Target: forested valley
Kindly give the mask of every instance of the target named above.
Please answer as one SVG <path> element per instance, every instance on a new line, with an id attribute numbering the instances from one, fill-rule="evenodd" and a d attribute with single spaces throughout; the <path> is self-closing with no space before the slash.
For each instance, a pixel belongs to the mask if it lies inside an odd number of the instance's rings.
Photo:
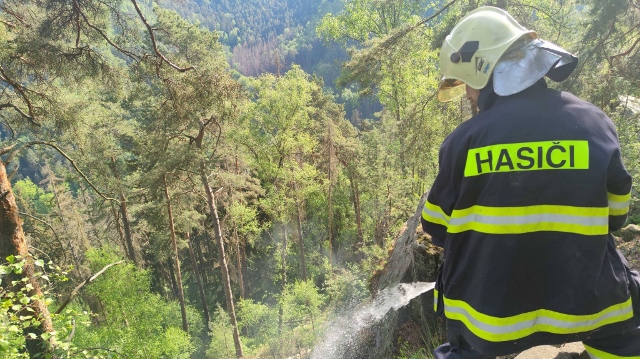
<path id="1" fill-rule="evenodd" d="M 463 14 L 483 4 L 505 8 L 525 26 L 580 56 L 578 68 L 567 81 L 549 86 L 571 92 L 597 105 L 616 122 L 626 166 L 635 181 L 629 223 L 640 223 L 637 191 L 640 184 L 640 3 L 636 0 L 449 0 L 156 0 L 1 0 L 0 13 L 0 358 L 306 358 L 332 316 L 370 296 L 370 279 L 382 269 L 395 241 L 437 174 L 439 146 L 448 133 L 473 114 L 466 100 L 440 104 L 435 96 L 439 78 L 438 52 L 444 38 Z M 430 348 L 411 357 L 427 358 Z"/>

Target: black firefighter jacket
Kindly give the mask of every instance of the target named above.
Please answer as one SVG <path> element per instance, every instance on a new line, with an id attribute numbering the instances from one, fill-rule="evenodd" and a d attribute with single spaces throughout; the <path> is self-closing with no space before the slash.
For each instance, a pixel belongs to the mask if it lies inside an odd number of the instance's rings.
<path id="1" fill-rule="evenodd" d="M 422 222 L 424 230 L 432 236 L 433 243 L 444 248 L 445 258 L 436 289 L 436 309 L 445 312 L 449 341 L 462 337 L 476 350 L 486 355 L 504 355 L 542 344 L 557 344 L 620 333 L 632 327 L 637 288 L 630 288 L 625 260 L 616 250 L 611 231 L 619 230 L 627 218 L 632 180 L 623 165 L 615 126 L 605 114 L 593 105 L 567 93 L 548 89 L 543 79 L 523 92 L 510 96 L 497 98 L 491 107 L 463 123 L 445 139 L 440 150 L 439 172 L 423 209 Z"/>

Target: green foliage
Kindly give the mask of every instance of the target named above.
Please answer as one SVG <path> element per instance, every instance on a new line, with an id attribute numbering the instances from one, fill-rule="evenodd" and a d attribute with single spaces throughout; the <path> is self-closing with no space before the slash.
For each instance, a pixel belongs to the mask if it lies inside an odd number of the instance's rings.
<path id="1" fill-rule="evenodd" d="M 427 352 L 426 348 L 420 348 L 416 351 L 411 349 L 407 343 L 402 343 L 400 347 L 398 355 L 393 359 L 430 359 L 434 358 L 432 354 Z"/>
<path id="2" fill-rule="evenodd" d="M 43 298 L 34 298 L 28 294 L 33 287 L 28 283 L 28 278 L 25 277 L 23 281 L 11 281 L 11 283 L 6 282 L 12 279 L 9 276 L 13 274 L 21 274 L 26 261 L 16 257 L 10 256 L 7 263 L 0 265 L 0 280 L 2 280 L 2 287 L 0 287 L 0 297 L 2 301 L 0 305 L 0 357 L 5 358 L 28 358 L 28 356 L 24 351 L 25 341 L 24 330 L 31 327 L 40 325 L 38 318 L 34 317 L 34 310 L 28 305 L 35 300 L 40 300 Z M 36 334 L 32 333 L 25 334 L 31 336 L 35 339 Z"/>
<path id="3" fill-rule="evenodd" d="M 34 209 L 36 213 L 43 214 L 48 214 L 54 205 L 53 200 L 54 194 L 50 192 L 46 192 L 35 184 L 28 178 L 22 180 L 16 181 L 13 188 L 15 194 L 26 206 Z"/>
<path id="4" fill-rule="evenodd" d="M 267 305 L 248 299 L 238 301 L 237 312 L 239 325 L 242 329 L 241 332 L 249 339 L 244 342 L 249 347 L 266 343 L 273 337 L 277 335 L 278 318 L 278 314 L 276 309 Z"/>
<path id="5" fill-rule="evenodd" d="M 78 347 L 105 347 L 127 355 L 131 358 L 189 358 L 194 349 L 193 336 L 197 336 L 203 328 L 200 318 L 192 308 L 188 307 L 191 312 L 190 333 L 182 332 L 179 304 L 175 302 L 168 302 L 156 294 L 150 292 L 149 273 L 136 268 L 130 264 L 113 266 L 87 288 L 87 302 L 98 310 L 94 310 L 94 326 L 78 328 L 74 341 Z M 99 250 L 91 250 L 86 254 L 90 266 L 94 272 L 121 259 L 112 251 L 106 248 Z"/>
<path id="6" fill-rule="evenodd" d="M 53 285 L 67 280 L 67 273 L 51 262 L 46 263 L 42 260 L 31 258 L 27 259 L 16 256 L 9 256 L 6 263 L 0 264 L 0 315 L 0 358 L 28 358 L 29 356 L 25 349 L 26 340 L 42 339 L 59 358 L 86 357 L 82 354 L 74 355 L 78 350 L 73 344 L 64 339 L 73 329 L 71 323 L 80 317 L 72 309 L 53 317 L 54 323 L 58 330 L 53 332 L 38 332 L 42 318 L 38 316 L 34 306 L 38 300 L 46 305 L 52 304 L 52 293 Z M 34 274 L 32 278 L 23 276 L 26 265 L 33 266 Z M 38 281 L 43 294 L 34 294 L 32 280 Z"/>
<path id="7" fill-rule="evenodd" d="M 324 304 L 325 299 L 324 295 L 320 294 L 315 285 L 310 281 L 297 281 L 292 285 L 288 286 L 287 290 L 282 297 L 282 303 L 289 319 L 300 321 L 306 321 L 314 327 L 314 320 L 320 313 L 321 306 Z"/>
<path id="8" fill-rule="evenodd" d="M 218 305 L 214 318 L 210 324 L 209 323 L 210 337 L 211 341 L 207 350 L 206 353 L 208 359 L 231 359 L 235 357 L 235 353 L 234 344 L 232 336 L 233 330 L 229 323 L 229 315 Z"/>
<path id="9" fill-rule="evenodd" d="M 421 0 L 396 0 L 383 2 L 372 0 L 351 0 L 345 2 L 345 6 L 342 12 L 336 15 L 330 13 L 325 16 L 318 27 L 318 33 L 327 41 L 337 41 L 345 43 L 349 40 L 355 40 L 363 43 L 373 37 L 378 37 L 386 35 L 396 28 L 416 20 L 416 15 L 424 12 L 427 1 Z"/>
<path id="10" fill-rule="evenodd" d="M 232 46 L 242 42 L 255 43 L 261 39 L 265 39 L 276 34 L 281 34 L 288 26 L 305 25 L 315 13 L 322 0 L 303 1 L 299 0 L 287 0 L 283 1 L 269 0 L 248 1 L 238 0 L 206 1 L 187 1 L 178 3 L 165 1 L 160 2 L 164 6 L 168 6 L 178 10 L 183 17 L 195 19 L 212 30 L 219 30 L 226 34 L 223 43 Z"/>
<path id="11" fill-rule="evenodd" d="M 353 307 L 369 296 L 367 285 L 368 272 L 363 272 L 352 266 L 351 268 L 338 270 L 329 278 L 325 282 L 325 289 L 332 305 L 332 309 L 338 311 L 349 309 Z"/>

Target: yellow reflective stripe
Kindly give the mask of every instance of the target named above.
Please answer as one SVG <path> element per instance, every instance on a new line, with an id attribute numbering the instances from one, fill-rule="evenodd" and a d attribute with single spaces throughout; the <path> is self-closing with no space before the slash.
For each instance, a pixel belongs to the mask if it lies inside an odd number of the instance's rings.
<path id="1" fill-rule="evenodd" d="M 438 290 L 436 289 L 434 289 L 434 312 L 437 312 L 438 300 Z"/>
<path id="2" fill-rule="evenodd" d="M 451 218 L 459 218 L 467 216 L 471 214 L 478 214 L 492 216 L 520 216 L 534 214 L 543 214 L 548 213 L 581 216 L 606 216 L 608 212 L 607 208 L 603 207 L 582 207 L 558 205 L 537 205 L 529 206 L 507 207 L 492 207 L 476 205 L 466 209 L 453 211 Z"/>
<path id="3" fill-rule="evenodd" d="M 553 232 L 557 232 L 572 233 L 591 236 L 608 234 L 608 226 L 585 226 L 559 223 L 555 222 L 537 222 L 537 223 L 518 225 L 490 225 L 478 223 L 469 223 L 459 226 L 449 226 L 448 233 L 459 233 L 470 230 L 488 234 L 518 234 L 540 232 L 544 231 Z"/>
<path id="4" fill-rule="evenodd" d="M 537 205 L 533 206 L 507 207 L 474 206 L 461 210 L 454 210 L 449 220 L 448 233 L 458 233 L 470 230 L 492 234 L 514 234 L 544 231 L 552 231 L 574 233 L 586 235 L 600 235 L 608 233 L 608 217 L 610 209 L 606 207 L 580 207 L 556 205 Z"/>
<path id="5" fill-rule="evenodd" d="M 583 170 L 589 168 L 589 141 L 561 140 L 557 141 L 525 142 L 521 143 L 497 144 L 468 150 L 464 174 L 465 178 L 490 173 L 542 170 Z"/>
<path id="6" fill-rule="evenodd" d="M 640 359 L 640 356 L 620 356 L 608 353 L 605 352 L 583 344 L 587 352 L 592 359 Z"/>
<path id="7" fill-rule="evenodd" d="M 620 215 L 624 215 L 628 213 L 631 193 L 623 195 L 618 195 L 610 193 L 607 193 L 609 205 L 609 215 L 616 216 Z"/>
<path id="8" fill-rule="evenodd" d="M 593 330 L 605 325 L 620 322 L 634 317 L 631 298 L 622 303 L 611 306 L 595 314 L 589 315 L 573 315 L 542 309 L 509 317 L 493 317 L 479 312 L 463 301 L 444 298 L 446 318 L 463 322 L 468 329 L 477 336 L 485 340 L 496 342 L 514 340 L 522 338 L 537 332 L 546 332 L 556 334 L 573 334 Z"/>
<path id="9" fill-rule="evenodd" d="M 446 227 L 449 223 L 450 217 L 443 211 L 441 207 L 426 201 L 422 213 L 422 218 L 426 221 L 442 225 Z"/>

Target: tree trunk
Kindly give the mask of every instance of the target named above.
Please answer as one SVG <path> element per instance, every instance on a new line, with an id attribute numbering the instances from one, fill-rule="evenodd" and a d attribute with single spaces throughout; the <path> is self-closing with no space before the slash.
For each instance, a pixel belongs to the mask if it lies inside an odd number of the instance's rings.
<path id="1" fill-rule="evenodd" d="M 240 295 L 242 299 L 245 299 L 245 292 L 244 275 L 245 265 L 244 248 L 242 248 L 242 254 L 241 249 L 244 245 L 241 246 L 239 237 L 237 231 L 237 226 L 234 226 L 234 234 L 236 241 L 237 265 L 238 276 L 240 291 Z M 237 154 L 234 159 L 235 165 L 235 174 L 239 176 L 240 174 Z M 248 328 L 245 327 L 245 328 L 248 333 Z"/>
<path id="2" fill-rule="evenodd" d="M 301 267 L 302 277 L 303 281 L 307 280 L 306 270 L 305 255 L 303 238 L 301 226 L 302 218 L 301 214 L 300 205 L 296 199 L 297 221 L 297 231 L 299 243 L 299 252 Z"/>
<path id="3" fill-rule="evenodd" d="M 352 195 L 352 200 L 356 217 L 357 234 L 356 249 L 357 250 L 361 249 L 364 245 L 364 237 L 362 228 L 362 224 L 360 202 L 360 197 L 358 184 L 353 173 L 352 173 L 347 177 L 349 178 Z"/>
<path id="4" fill-rule="evenodd" d="M 333 237 L 333 226 L 332 222 L 333 218 L 332 205 L 333 175 L 332 171 L 333 145 L 333 133 L 332 129 L 334 124 L 329 119 L 329 132 L 328 136 L 329 141 L 328 162 L 328 177 L 329 181 L 328 196 L 328 231 L 329 253 L 329 263 L 331 266 L 333 256 L 335 249 L 335 245 Z"/>
<path id="5" fill-rule="evenodd" d="M 73 242 L 72 241 L 71 232 L 68 227 L 65 214 L 64 214 L 61 206 L 54 175 L 50 172 L 49 179 L 49 184 L 53 193 L 57 209 L 58 209 L 61 223 L 62 223 L 64 231 L 67 234 L 69 243 L 68 243 L 71 254 L 74 261 L 75 267 L 75 271 L 80 275 L 81 264 Z"/>
<path id="6" fill-rule="evenodd" d="M 246 242 L 245 238 L 243 238 L 241 244 L 242 266 L 243 273 L 248 273 L 247 259 L 246 254 Z M 251 293 L 251 283 L 249 275 L 245 278 L 243 278 L 244 282 L 245 290 L 247 293 Z"/>
<path id="7" fill-rule="evenodd" d="M 129 259 L 137 266 L 135 267 L 140 267 L 140 263 L 137 259 L 134 247 L 130 222 L 128 218 L 127 200 L 122 192 L 120 194 L 120 208 L 123 225 L 127 247 Z"/>
<path id="8" fill-rule="evenodd" d="M 197 258 L 199 261 L 199 267 L 198 267 L 202 276 L 203 284 L 203 286 L 208 286 L 209 282 L 207 275 L 206 264 L 204 260 L 204 258 L 201 246 L 201 240 L 202 236 L 199 236 L 198 240 L 195 243 L 195 247 Z"/>
<path id="9" fill-rule="evenodd" d="M 226 259 L 223 239 L 217 209 L 215 202 L 215 195 L 208 182 L 205 164 L 203 160 L 200 163 L 200 172 L 201 180 L 205 190 L 216 240 L 218 247 L 218 254 L 223 280 L 223 285 L 227 301 L 227 307 L 229 314 L 231 324 L 233 328 L 233 336 L 237 358 L 243 358 L 243 351 L 240 339 L 231 289 L 229 274 Z"/>
<path id="10" fill-rule="evenodd" d="M 175 279 L 175 271 L 174 267 L 173 262 L 171 258 L 167 258 L 166 264 L 169 270 L 169 278 L 171 286 L 174 300 L 178 298 L 179 298 L 177 283 Z"/>
<path id="11" fill-rule="evenodd" d="M 182 282 L 178 250 L 177 245 L 177 241 L 175 231 L 174 221 L 170 196 L 166 179 L 166 175 L 163 175 L 164 193 L 167 200 L 167 207 L 169 219 L 169 224 L 173 250 L 175 271 L 177 279 L 177 283 L 178 295 L 181 308 L 182 322 L 183 330 L 188 333 L 188 324 Z"/>
<path id="12" fill-rule="evenodd" d="M 240 295 L 241 299 L 245 299 L 245 295 L 243 275 L 242 257 L 240 251 L 240 241 L 236 227 L 234 227 L 234 232 L 236 251 L 236 265 L 239 285 L 240 291 Z"/>
<path id="13" fill-rule="evenodd" d="M 161 289 L 165 299 L 168 301 L 172 299 L 171 292 L 172 292 L 171 281 L 169 278 L 169 274 L 166 271 L 162 263 L 157 261 L 153 261 L 156 273 L 158 273 L 158 280 L 160 288 Z M 167 282 L 169 287 L 169 290 L 167 290 Z"/>
<path id="14" fill-rule="evenodd" d="M 123 249 L 128 257 L 129 257 L 128 248 L 126 244 L 126 242 L 124 232 L 121 225 L 120 224 L 120 219 L 117 211 L 116 210 L 114 205 L 112 203 L 111 207 L 115 225 L 120 238 L 121 246 L 122 244 Z"/>
<path id="15" fill-rule="evenodd" d="M 22 227 L 22 222 L 17 212 L 19 212 L 11 186 L 7 176 L 4 163 L 0 159 L 0 258 L 4 259 L 11 255 L 20 256 L 27 260 L 21 275 L 9 276 L 4 279 L 9 283 L 1 283 L 5 289 L 12 280 L 20 280 L 19 276 L 28 279 L 27 283 L 33 287 L 27 294 L 32 297 L 42 298 L 42 292 L 35 276 L 33 261 L 28 252 L 28 248 Z M 40 336 L 44 333 L 50 333 L 54 331 L 49 311 L 43 300 L 35 299 L 28 305 L 34 312 L 25 315 L 32 315 L 41 323 L 36 326 L 27 326 L 24 330 L 26 341 L 26 348 L 31 358 L 38 356 L 44 356 L 50 353 L 49 343 Z M 13 291 L 20 291 L 20 287 L 14 286 Z M 27 333 L 33 333 L 37 337 L 31 338 Z"/>
<path id="16" fill-rule="evenodd" d="M 186 235 L 189 248 L 189 252 L 194 274 L 196 278 L 199 292 L 201 299 L 203 307 L 204 314 L 207 325 L 207 328 L 210 321 L 210 317 L 206 299 L 206 295 L 204 289 L 204 287 L 201 280 L 200 273 L 194 251 L 193 247 L 189 233 L 186 234 Z"/>
<path id="17" fill-rule="evenodd" d="M 128 258 L 139 268 L 139 264 L 137 260 L 133 243 L 131 227 L 128 218 L 127 201 L 123 191 L 119 188 L 118 190 L 120 199 L 120 209 L 124 230 L 127 253 Z M 115 157 L 111 156 L 112 169 L 114 176 L 118 182 L 119 187 L 121 184 L 115 161 Z"/>
<path id="18" fill-rule="evenodd" d="M 286 268 L 286 251 L 287 247 L 288 239 L 287 231 L 288 223 L 285 223 L 283 227 L 283 239 L 281 255 L 282 269 L 281 267 L 282 283 L 282 293 L 284 294 L 286 290 L 287 279 Z M 279 304 L 278 331 L 278 335 L 280 339 L 278 347 L 280 352 L 281 350 L 282 341 L 281 336 L 282 336 L 283 320 L 284 313 L 283 312 L 283 304 L 281 301 Z"/>

